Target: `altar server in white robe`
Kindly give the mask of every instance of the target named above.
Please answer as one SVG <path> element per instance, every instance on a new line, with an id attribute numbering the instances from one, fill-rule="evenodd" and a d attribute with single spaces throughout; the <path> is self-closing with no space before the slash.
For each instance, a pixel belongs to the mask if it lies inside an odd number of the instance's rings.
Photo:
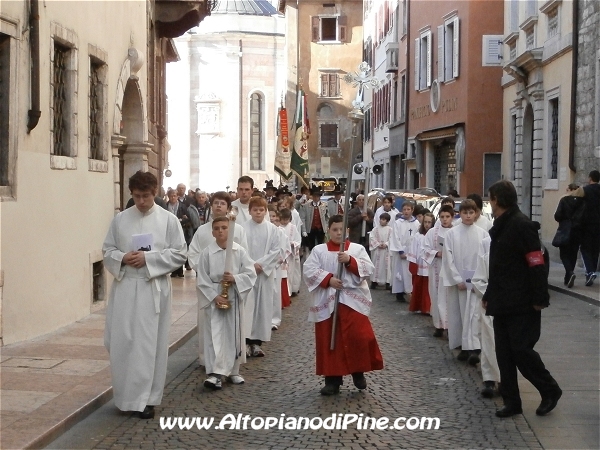
<path id="1" fill-rule="evenodd" d="M 282 280 L 288 278 L 288 259 L 291 254 L 291 245 L 285 232 L 280 226 L 278 212 L 274 204 L 269 204 L 268 209 L 271 223 L 277 227 L 280 237 L 280 254 L 275 268 L 275 272 L 273 296 L 273 312 L 271 324 L 272 331 L 278 330 L 281 325 L 282 317 L 282 299 L 284 294 L 289 300 L 289 293 L 286 282 L 286 289 L 285 294 L 283 290 Z"/>
<path id="2" fill-rule="evenodd" d="M 222 377 L 226 377 L 234 384 L 243 384 L 244 380 L 239 373 L 240 364 L 246 362 L 244 330 L 243 329 L 246 299 L 256 280 L 256 274 L 252 261 L 244 248 L 234 242 L 231 251 L 231 272 L 226 272 L 225 264 L 227 248 L 228 229 L 231 222 L 225 217 L 216 217 L 211 224 L 215 240 L 200 254 L 198 265 L 197 290 L 199 306 L 204 312 L 202 316 L 204 321 L 201 328 L 204 335 L 203 340 L 206 372 L 208 376 L 204 383 L 205 387 L 216 390 L 222 388 Z M 227 298 L 222 297 L 222 281 L 231 283 L 227 291 Z M 221 309 L 220 305 L 229 304 L 229 309 Z"/>
<path id="3" fill-rule="evenodd" d="M 476 365 L 479 361 L 480 346 L 479 337 L 479 301 L 471 291 L 471 280 L 476 268 L 479 244 L 489 234 L 479 227 L 473 225 L 475 217 L 476 206 L 473 201 L 467 199 L 460 204 L 461 223 L 448 230 L 445 238 L 442 262 L 442 279 L 445 286 L 449 288 L 447 292 L 448 329 L 449 346 L 453 349 L 461 346 L 461 351 L 457 358 L 462 361 L 468 360 L 469 364 Z"/>
<path id="4" fill-rule="evenodd" d="M 396 295 L 396 299 L 401 302 L 406 302 L 405 295 L 412 293 L 412 276 L 409 270 L 409 262 L 407 258 L 413 237 L 417 234 L 420 224 L 416 218 L 412 216 L 415 204 L 411 201 L 405 201 L 402 207 L 402 216 L 393 223 L 389 246 L 392 257 L 392 293 Z"/>
<path id="5" fill-rule="evenodd" d="M 232 207 L 236 207 L 238 211 L 238 216 L 236 220 L 240 225 L 242 225 L 251 219 L 249 208 L 249 202 L 254 191 L 254 181 L 251 177 L 244 175 L 238 179 L 237 190 L 237 198 L 232 203 Z M 269 221 L 268 215 L 266 220 Z"/>
<path id="6" fill-rule="evenodd" d="M 188 250 L 188 261 L 197 274 L 199 270 L 198 265 L 201 252 L 211 244 L 215 239 L 212 232 L 212 220 L 217 217 L 225 217 L 231 208 L 231 199 L 228 193 L 223 191 L 218 191 L 213 194 L 211 198 L 211 215 L 210 222 L 204 224 L 197 229 Z M 199 364 L 205 366 L 204 349 L 204 334 L 202 330 L 205 322 L 204 315 L 206 310 L 199 307 L 197 320 L 198 328 L 199 352 Z M 245 230 L 236 220 L 234 231 L 234 241 L 247 250 L 248 246 Z"/>
<path id="7" fill-rule="evenodd" d="M 493 221 L 489 220 L 487 217 L 482 214 L 483 204 L 482 197 L 478 194 L 469 194 L 466 198 L 474 201 L 477 207 L 477 210 L 475 216 L 474 224 L 483 229 L 487 232 L 491 229 L 493 225 Z"/>
<path id="8" fill-rule="evenodd" d="M 252 290 L 251 300 L 247 304 L 247 314 L 246 319 L 248 323 L 247 344 L 246 349 L 248 355 L 259 357 L 265 356 L 261 346 L 264 341 L 270 341 L 273 311 L 273 298 L 275 269 L 280 253 L 280 236 L 278 228 L 267 220 L 267 204 L 265 199 L 261 197 L 252 197 L 249 202 L 249 209 L 252 219 L 244 223 L 244 227 L 249 240 L 249 254 L 254 263 L 257 274 L 257 280 Z"/>
<path id="9" fill-rule="evenodd" d="M 159 185 L 156 177 L 150 173 L 138 171 L 129 180 L 129 186 L 135 205 L 114 217 L 103 245 L 104 265 L 114 277 L 106 314 L 105 345 L 109 352 L 115 405 L 122 411 L 137 411 L 140 417 L 146 419 L 154 417 L 154 407 L 161 403 L 166 376 L 171 316 L 171 286 L 170 273 L 185 263 L 187 248 L 182 229 L 177 217 L 153 202 Z"/>
<path id="10" fill-rule="evenodd" d="M 441 280 L 441 272 L 444 241 L 447 231 L 452 227 L 454 212 L 452 205 L 446 205 L 441 207 L 439 214 L 439 220 L 435 223 L 434 227 L 427 232 L 425 239 L 423 257 L 425 262 L 428 266 L 428 284 L 431 301 L 431 313 L 433 325 L 436 329 L 433 335 L 435 337 L 442 337 L 444 330 L 448 328 L 446 299 L 447 288 Z"/>
<path id="11" fill-rule="evenodd" d="M 301 237 L 300 230 L 295 225 L 293 221 L 293 212 L 286 208 L 279 210 L 280 225 L 289 239 L 291 247 L 291 255 L 288 260 L 289 264 L 288 271 L 288 282 L 290 294 L 296 293 L 300 290 L 301 276 L 300 249 L 301 247 Z"/>
<path id="12" fill-rule="evenodd" d="M 390 227 L 396 221 L 397 216 L 401 214 L 394 206 L 395 200 L 394 196 L 392 194 L 388 194 L 387 196 L 383 198 L 382 202 L 382 206 L 377 209 L 374 215 L 373 224 L 378 224 L 380 217 L 382 213 L 387 213 L 391 216 L 390 223 Z"/>
<path id="13" fill-rule="evenodd" d="M 370 276 L 371 285 L 371 289 L 376 289 L 378 284 L 385 284 L 387 288 L 391 283 L 391 261 L 389 248 L 389 244 L 392 228 L 389 224 L 391 217 L 386 211 L 379 216 L 379 224 L 369 234 L 369 247 L 371 254 L 371 258 L 374 265 L 374 273 Z"/>
<path id="14" fill-rule="evenodd" d="M 500 382 L 500 374 L 495 351 L 495 341 L 493 325 L 493 317 L 485 314 L 485 309 L 483 303 L 479 301 L 480 307 L 480 326 L 481 360 L 481 370 L 484 386 L 481 392 L 482 396 L 489 398 L 493 398 L 495 385 Z M 489 276 L 489 253 L 491 237 L 487 236 L 481 242 L 477 260 L 477 266 L 472 280 L 473 290 L 480 300 L 486 292 Z"/>

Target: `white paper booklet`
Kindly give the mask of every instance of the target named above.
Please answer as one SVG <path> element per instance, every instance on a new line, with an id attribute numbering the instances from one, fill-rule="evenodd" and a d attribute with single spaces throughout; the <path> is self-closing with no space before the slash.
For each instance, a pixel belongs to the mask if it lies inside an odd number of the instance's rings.
<path id="1" fill-rule="evenodd" d="M 472 289 L 472 277 L 474 276 L 475 270 L 468 270 L 464 269 L 463 272 L 462 276 L 465 283 L 467 287 L 467 291 Z"/>
<path id="2" fill-rule="evenodd" d="M 132 237 L 132 251 L 151 251 L 153 248 L 153 234 L 133 234 Z"/>

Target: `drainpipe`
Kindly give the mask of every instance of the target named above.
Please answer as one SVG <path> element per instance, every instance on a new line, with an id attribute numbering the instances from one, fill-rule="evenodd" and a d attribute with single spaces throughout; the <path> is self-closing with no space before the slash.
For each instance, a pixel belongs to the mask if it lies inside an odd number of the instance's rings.
<path id="1" fill-rule="evenodd" d="M 410 48 L 412 41 L 410 37 L 410 7 L 411 1 L 407 0 L 406 15 L 407 28 L 406 31 L 407 34 L 406 39 L 406 62 L 405 93 L 404 92 L 406 106 L 404 110 L 405 142 L 405 149 L 404 158 L 400 157 L 400 166 L 401 188 L 407 189 L 406 182 L 405 165 L 404 161 L 408 152 L 409 118 L 410 90 L 410 78 L 411 70 L 408 69 L 413 66 L 410 64 L 411 58 Z"/>
<path id="2" fill-rule="evenodd" d="M 569 145 L 568 166 L 571 171 L 576 172 L 574 151 L 575 153 L 575 136 L 576 114 L 576 107 L 577 81 L 578 49 L 579 27 L 579 22 L 578 18 L 579 12 L 579 2 L 577 1 L 572 2 L 573 14 L 573 30 L 572 53 L 571 103 L 571 109 L 569 141 Z"/>
<path id="3" fill-rule="evenodd" d="M 30 0 L 30 15 L 29 19 L 30 31 L 31 74 L 31 108 L 28 112 L 27 132 L 30 133 L 37 125 L 41 116 L 40 105 L 40 65 L 39 32 L 39 7 L 38 0 Z"/>
<path id="4" fill-rule="evenodd" d="M 242 165 L 243 161 L 242 153 L 243 145 L 242 143 L 243 139 L 243 111 L 242 109 L 244 104 L 243 101 L 243 86 L 242 82 L 243 70 L 243 60 L 242 41 L 240 38 L 239 43 L 239 51 L 238 55 L 239 61 L 239 177 L 243 176 L 243 169 Z"/>

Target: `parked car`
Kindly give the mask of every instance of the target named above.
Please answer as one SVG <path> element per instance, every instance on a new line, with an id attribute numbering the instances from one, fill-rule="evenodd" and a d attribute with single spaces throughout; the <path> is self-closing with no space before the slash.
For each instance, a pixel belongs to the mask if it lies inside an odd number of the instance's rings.
<path id="1" fill-rule="evenodd" d="M 395 202 L 394 207 L 400 211 L 405 200 L 412 200 L 430 210 L 441 198 L 440 194 L 432 188 L 420 188 L 419 189 L 409 190 L 372 190 L 368 195 L 367 206 L 375 212 L 382 205 L 383 199 L 387 194 L 393 194 L 395 198 Z"/>
<path id="2" fill-rule="evenodd" d="M 487 200 L 483 200 L 483 207 L 482 214 L 491 221 L 495 220 L 494 219 L 492 213 L 491 203 Z M 442 197 L 430 209 L 436 218 L 437 219 L 441 205 Z M 455 204 L 454 209 L 458 215 L 460 205 L 464 198 L 454 198 Z"/>

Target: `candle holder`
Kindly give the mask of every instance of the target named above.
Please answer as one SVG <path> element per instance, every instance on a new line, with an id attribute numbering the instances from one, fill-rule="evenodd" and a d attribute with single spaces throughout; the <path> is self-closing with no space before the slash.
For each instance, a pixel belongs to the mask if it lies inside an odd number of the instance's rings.
<path id="1" fill-rule="evenodd" d="M 217 304 L 217 308 L 224 310 L 228 310 L 232 307 L 228 299 L 228 290 L 231 285 L 231 283 L 222 280 L 221 285 L 221 291 L 220 296 L 226 299 L 227 299 L 227 303 L 221 304 Z"/>

